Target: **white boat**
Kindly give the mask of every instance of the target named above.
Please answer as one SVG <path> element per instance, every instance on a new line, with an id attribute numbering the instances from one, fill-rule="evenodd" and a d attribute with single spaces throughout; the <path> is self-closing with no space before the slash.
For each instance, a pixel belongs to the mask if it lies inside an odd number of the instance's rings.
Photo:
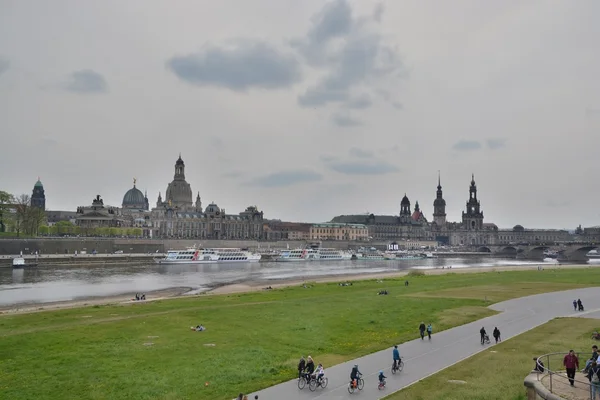
<path id="1" fill-rule="evenodd" d="M 14 257 L 12 263 L 13 268 L 17 268 L 34 267 L 38 265 L 37 262 L 31 263 L 30 261 L 29 263 L 22 257 Z"/>
<path id="2" fill-rule="evenodd" d="M 425 253 L 425 257 L 428 258 L 437 258 L 437 255 L 432 253 Z"/>
<path id="3" fill-rule="evenodd" d="M 319 248 L 314 249 L 312 248 L 300 249 L 284 250 L 280 252 L 279 256 L 275 258 L 276 261 L 289 262 L 315 261 L 318 260 L 349 260 L 352 258 L 352 254 L 348 252 L 337 249 Z"/>
<path id="4" fill-rule="evenodd" d="M 197 264 L 220 263 L 259 262 L 262 255 L 235 248 L 221 248 L 201 249 L 189 248 L 185 250 L 169 250 L 164 258 L 156 258 L 155 261 L 158 264 Z"/>

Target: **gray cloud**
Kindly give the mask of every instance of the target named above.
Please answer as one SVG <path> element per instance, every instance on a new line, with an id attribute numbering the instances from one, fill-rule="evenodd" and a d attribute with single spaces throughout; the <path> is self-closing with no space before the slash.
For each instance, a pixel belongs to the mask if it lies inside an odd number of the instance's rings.
<path id="1" fill-rule="evenodd" d="M 10 62 L 7 58 L 0 56 L 0 75 L 1 75 L 6 72 L 9 68 L 10 66 Z"/>
<path id="2" fill-rule="evenodd" d="M 294 57 L 283 53 L 266 43 L 257 41 L 237 41 L 233 46 L 225 47 L 206 46 L 200 52 L 183 56 L 176 56 L 167 61 L 167 67 L 180 79 L 191 84 L 224 87 L 236 91 L 244 91 L 250 88 L 261 88 L 272 89 L 288 87 L 301 80 L 301 75 L 299 63 Z"/>
<path id="3" fill-rule="evenodd" d="M 552 200 L 548 200 L 546 203 L 546 206 L 552 208 L 562 208 L 569 207 L 571 204 L 571 202 L 567 200 L 559 201 Z"/>
<path id="4" fill-rule="evenodd" d="M 478 150 L 482 148 L 482 146 L 480 142 L 471 140 L 461 140 L 459 141 L 453 145 L 453 149 L 459 151 L 465 151 Z"/>
<path id="5" fill-rule="evenodd" d="M 381 175 L 400 171 L 397 167 L 384 161 L 375 161 L 371 162 L 334 162 L 329 164 L 329 168 L 336 172 L 348 175 Z"/>
<path id="6" fill-rule="evenodd" d="M 67 90 L 76 93 L 82 94 L 105 93 L 108 89 L 108 85 L 104 77 L 100 74 L 92 70 L 79 70 L 81 71 L 76 71 L 70 74 L 68 80 L 63 86 Z"/>
<path id="7" fill-rule="evenodd" d="M 368 108 L 373 104 L 369 95 L 365 94 L 362 95 L 357 97 L 355 97 L 347 101 L 345 105 L 349 108 L 354 109 L 364 109 Z"/>
<path id="8" fill-rule="evenodd" d="M 373 158 L 374 156 L 373 152 L 366 150 L 354 147 L 352 147 L 349 151 L 350 156 L 360 158 Z"/>
<path id="9" fill-rule="evenodd" d="M 322 180 L 322 175 L 313 171 L 303 170 L 294 170 L 290 171 L 284 171 L 270 174 L 253 179 L 249 184 L 253 186 L 258 186 L 270 188 L 273 187 L 281 187 L 290 186 L 302 183 L 311 182 L 316 182 Z"/>
<path id="10" fill-rule="evenodd" d="M 238 171 L 232 171 L 230 172 L 229 172 L 221 174 L 222 177 L 230 179 L 239 178 L 243 176 L 243 173 Z"/>
<path id="11" fill-rule="evenodd" d="M 324 106 L 331 103 L 340 103 L 348 100 L 353 90 L 357 88 L 375 85 L 379 82 L 385 82 L 389 86 L 390 78 L 404 68 L 395 49 L 385 44 L 381 35 L 374 27 L 381 18 L 383 7 L 379 4 L 371 17 L 353 18 L 351 6 L 347 0 L 336 0 L 325 5 L 321 11 L 312 20 L 312 26 L 304 39 L 294 40 L 291 44 L 301 53 L 308 64 L 325 72 L 324 78 L 308 88 L 304 94 L 298 97 L 298 103 L 302 106 Z M 357 108 L 367 108 L 370 104 L 363 100 L 358 102 L 350 101 L 346 106 Z"/>
<path id="12" fill-rule="evenodd" d="M 362 126 L 363 122 L 347 115 L 339 114 L 334 114 L 332 117 L 332 121 L 337 125 L 341 127 L 353 127 Z"/>
<path id="13" fill-rule="evenodd" d="M 506 139 L 500 138 L 494 138 L 486 140 L 487 145 L 490 149 L 495 150 L 502 148 L 506 146 Z"/>

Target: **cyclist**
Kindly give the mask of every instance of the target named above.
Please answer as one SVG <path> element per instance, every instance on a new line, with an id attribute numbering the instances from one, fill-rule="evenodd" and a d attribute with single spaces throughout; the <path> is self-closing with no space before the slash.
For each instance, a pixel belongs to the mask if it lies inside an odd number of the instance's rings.
<path id="1" fill-rule="evenodd" d="M 324 375 L 325 374 L 324 369 L 321 363 L 319 363 L 315 371 L 315 375 L 317 380 L 317 383 L 320 384 L 321 382 L 321 380 Z"/>
<path id="2" fill-rule="evenodd" d="M 352 369 L 350 377 L 351 378 L 351 382 L 354 386 L 354 382 L 355 380 L 357 381 L 356 383 L 358 386 L 358 380 L 362 374 L 358 369 L 358 365 L 356 363 Z"/>
<path id="3" fill-rule="evenodd" d="M 397 345 L 395 345 L 393 351 L 393 364 L 395 369 L 397 369 L 399 365 L 400 361 L 400 356 Z"/>
<path id="4" fill-rule="evenodd" d="M 312 374 L 314 373 L 315 367 L 314 362 L 311 356 L 309 355 L 307 358 L 308 361 L 305 368 L 305 375 L 307 383 L 310 382 Z"/>
<path id="5" fill-rule="evenodd" d="M 379 383 L 385 385 L 385 380 L 386 376 L 384 374 L 383 370 L 381 370 L 380 369 L 379 374 L 378 379 L 379 377 Z"/>

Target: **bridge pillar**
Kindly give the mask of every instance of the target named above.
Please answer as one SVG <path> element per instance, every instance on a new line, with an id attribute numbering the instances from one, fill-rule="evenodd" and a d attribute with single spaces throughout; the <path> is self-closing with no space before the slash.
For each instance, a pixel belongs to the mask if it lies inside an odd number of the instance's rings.
<path id="1" fill-rule="evenodd" d="M 557 261 L 562 262 L 587 262 L 590 258 L 586 255 L 589 251 L 599 248 L 596 246 L 573 246 L 566 249 L 560 250 L 558 253 Z"/>
<path id="2" fill-rule="evenodd" d="M 533 260 L 540 261 L 544 260 L 544 251 L 549 248 L 545 246 L 528 246 L 530 247 L 525 247 L 518 249 L 523 251 L 517 251 L 517 259 Z"/>

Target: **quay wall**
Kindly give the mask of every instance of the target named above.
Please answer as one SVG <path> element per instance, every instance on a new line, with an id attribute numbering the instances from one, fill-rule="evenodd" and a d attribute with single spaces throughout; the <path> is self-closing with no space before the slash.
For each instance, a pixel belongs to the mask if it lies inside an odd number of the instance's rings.
<path id="1" fill-rule="evenodd" d="M 154 239 L 88 238 L 30 238 L 28 239 L 0 239 L 0 255 L 33 254 L 37 251 L 40 254 L 74 254 L 76 250 L 80 254 L 83 250 L 90 254 L 94 249 L 99 254 L 109 254 L 119 250 L 125 253 L 140 254 L 147 253 L 164 252 L 170 249 L 181 249 L 195 245 L 207 248 L 217 248 L 230 247 L 256 249 L 276 249 L 304 247 L 306 241 L 265 241 L 243 240 L 239 241 L 233 240 L 202 240 Z M 353 241 L 323 241 L 321 246 L 330 248 L 345 249 L 355 249 L 362 246 L 372 246 L 383 249 L 389 242 L 375 242 L 365 243 Z"/>

